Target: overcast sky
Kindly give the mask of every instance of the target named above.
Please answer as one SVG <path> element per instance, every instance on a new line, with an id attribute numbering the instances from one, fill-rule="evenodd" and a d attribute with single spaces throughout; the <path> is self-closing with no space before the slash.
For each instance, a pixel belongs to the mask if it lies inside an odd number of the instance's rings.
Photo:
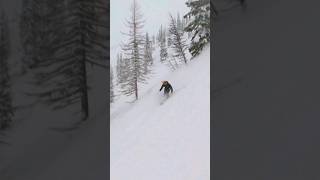
<path id="1" fill-rule="evenodd" d="M 188 13 L 188 8 L 185 4 L 186 0 L 136 0 L 141 8 L 141 11 L 144 16 L 145 21 L 146 21 L 144 29 L 145 32 L 149 32 L 151 35 L 156 33 L 160 27 L 161 24 L 168 25 L 169 13 L 171 13 L 175 16 L 179 12 L 181 18 L 187 11 Z M 133 1 L 134 0 L 112 0 L 110 5 L 111 9 L 110 26 L 110 31 L 111 39 L 110 37 L 111 53 L 111 58 L 113 59 L 116 52 L 120 43 L 124 41 L 126 37 L 120 32 L 127 32 L 127 28 L 124 21 L 130 17 L 130 7 Z"/>

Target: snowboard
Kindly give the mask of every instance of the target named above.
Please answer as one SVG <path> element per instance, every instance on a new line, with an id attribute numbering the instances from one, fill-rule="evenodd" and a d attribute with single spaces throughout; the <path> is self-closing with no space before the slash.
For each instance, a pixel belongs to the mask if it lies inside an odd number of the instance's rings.
<path id="1" fill-rule="evenodd" d="M 183 87 L 181 87 L 173 91 L 173 93 L 170 93 L 168 97 L 163 97 L 166 95 L 162 94 L 163 98 L 160 103 L 160 105 L 162 105 L 175 94 L 179 91 L 185 87 L 184 85 Z"/>
<path id="2" fill-rule="evenodd" d="M 167 96 L 163 95 L 164 96 L 160 103 L 160 105 L 162 105 L 175 93 L 170 93 L 172 94 L 168 94 L 170 95 L 166 97 Z"/>

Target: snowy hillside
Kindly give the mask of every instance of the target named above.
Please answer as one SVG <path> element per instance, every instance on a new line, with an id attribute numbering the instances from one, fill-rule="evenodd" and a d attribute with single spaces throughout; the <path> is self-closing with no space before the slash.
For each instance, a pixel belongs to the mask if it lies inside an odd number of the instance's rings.
<path id="1" fill-rule="evenodd" d="M 131 104 L 120 101 L 116 101 L 111 107 L 111 133 L 110 146 L 111 150 L 110 154 L 111 160 L 111 180 L 118 180 L 124 179 L 137 180 L 164 180 L 182 180 L 209 179 L 210 159 L 210 69 L 210 50 L 208 46 L 202 53 L 188 64 L 182 66 L 177 70 L 172 72 L 163 70 L 169 68 L 159 63 L 154 68 L 154 78 L 150 79 L 139 100 Z M 160 80 L 167 80 L 173 85 L 174 93 L 164 104 L 159 105 L 163 98 L 163 92 L 158 92 L 161 85 Z"/>

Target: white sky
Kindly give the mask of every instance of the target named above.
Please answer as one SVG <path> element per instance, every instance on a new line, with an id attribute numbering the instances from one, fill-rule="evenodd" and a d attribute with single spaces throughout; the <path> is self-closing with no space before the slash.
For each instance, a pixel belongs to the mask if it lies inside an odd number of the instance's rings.
<path id="1" fill-rule="evenodd" d="M 159 29 L 161 24 L 168 25 L 169 13 L 175 16 L 179 12 L 181 17 L 188 12 L 188 8 L 185 4 L 186 0 L 137 0 L 144 18 L 146 22 L 144 28 L 145 32 L 149 32 L 150 36 L 157 33 Z M 124 21 L 130 17 L 130 7 L 133 1 L 134 0 L 111 0 L 110 9 L 110 32 L 111 58 L 111 62 L 115 57 L 120 43 L 124 41 L 126 37 L 120 32 L 127 32 L 127 28 Z"/>

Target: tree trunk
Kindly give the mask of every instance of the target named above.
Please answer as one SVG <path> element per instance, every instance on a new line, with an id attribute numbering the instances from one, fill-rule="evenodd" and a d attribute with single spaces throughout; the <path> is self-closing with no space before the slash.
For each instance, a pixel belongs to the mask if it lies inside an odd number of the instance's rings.
<path id="1" fill-rule="evenodd" d="M 87 120 L 87 119 L 89 115 L 89 110 L 88 95 L 87 82 L 86 57 L 86 52 L 84 48 L 83 47 L 81 50 L 81 77 L 82 75 L 81 84 L 81 89 L 82 93 L 81 98 L 81 111 L 83 114 L 82 120 L 84 121 Z M 80 33 L 81 39 L 81 43 L 82 47 L 86 46 L 85 45 L 85 39 L 84 34 Z M 80 19 L 80 31 L 85 29 L 84 25 L 83 24 L 83 18 L 81 14 Z"/>
<path id="2" fill-rule="evenodd" d="M 137 77 L 135 80 L 135 95 L 137 101 L 138 99 L 138 86 Z"/>

